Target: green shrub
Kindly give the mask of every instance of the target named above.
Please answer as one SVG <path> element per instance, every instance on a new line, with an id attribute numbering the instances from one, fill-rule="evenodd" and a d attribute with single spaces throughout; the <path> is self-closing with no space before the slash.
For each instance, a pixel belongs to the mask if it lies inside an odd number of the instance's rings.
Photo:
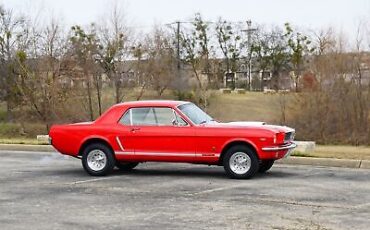
<path id="1" fill-rule="evenodd" d="M 35 123 L 27 123 L 22 126 L 21 124 L 17 123 L 0 123 L 0 137 L 7 138 L 36 138 L 37 134 L 38 135 L 48 134 L 47 133 L 45 126 L 46 125 Z"/>
<path id="2" fill-rule="evenodd" d="M 305 153 L 298 151 L 297 152 L 296 150 L 292 152 L 291 156 L 300 157 L 313 157 L 313 156 L 307 153 Z"/>
<path id="3" fill-rule="evenodd" d="M 21 126 L 19 124 L 13 123 L 0 123 L 0 137 L 17 137 L 21 136 Z"/>
<path id="4" fill-rule="evenodd" d="M 5 122 L 6 120 L 7 114 L 5 110 L 1 110 L 0 108 L 0 122 Z"/>
<path id="5" fill-rule="evenodd" d="M 173 93 L 177 100 L 184 101 L 192 101 L 194 100 L 194 96 L 193 92 L 189 91 L 182 91 L 174 90 Z"/>

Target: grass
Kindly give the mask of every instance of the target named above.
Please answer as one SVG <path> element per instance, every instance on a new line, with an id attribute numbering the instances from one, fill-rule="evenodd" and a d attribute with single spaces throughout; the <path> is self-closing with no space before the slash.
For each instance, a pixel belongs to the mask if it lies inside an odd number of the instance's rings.
<path id="1" fill-rule="evenodd" d="M 45 145 L 49 144 L 47 142 L 39 141 L 35 138 L 34 139 L 32 138 L 0 138 L 0 144 L 19 144 L 36 145 Z"/>
<path id="2" fill-rule="evenodd" d="M 229 121 L 257 121 L 274 122 L 278 121 L 280 116 L 280 112 L 278 100 L 279 96 L 278 94 L 265 94 L 258 92 L 247 92 L 244 94 L 226 94 L 214 93 L 214 94 L 210 101 L 210 105 L 207 111 L 211 115 L 217 120 L 226 122 Z"/>
<path id="3" fill-rule="evenodd" d="M 313 156 L 309 153 L 305 153 L 298 151 L 293 151 L 291 155 L 291 156 L 298 157 L 315 157 Z"/>
<path id="4" fill-rule="evenodd" d="M 312 157 L 327 158 L 347 159 L 366 160 L 370 160 L 370 147 L 368 146 L 355 146 L 333 145 L 316 145 L 314 152 L 310 153 L 293 152 L 292 156 Z"/>

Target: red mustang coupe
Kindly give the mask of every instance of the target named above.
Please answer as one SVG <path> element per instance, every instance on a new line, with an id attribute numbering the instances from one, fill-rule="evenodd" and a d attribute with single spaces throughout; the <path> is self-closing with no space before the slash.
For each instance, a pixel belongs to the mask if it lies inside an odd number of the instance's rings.
<path id="1" fill-rule="evenodd" d="M 59 152 L 81 159 L 83 167 L 89 175 L 98 176 L 105 175 L 112 171 L 115 166 L 122 170 L 131 170 L 140 163 L 149 161 L 168 162 L 184 162 L 223 166 L 227 174 L 232 178 L 250 178 L 258 172 L 265 172 L 271 168 L 275 160 L 288 156 L 292 149 L 296 147 L 293 141 L 295 130 L 287 127 L 267 125 L 261 122 L 242 122 L 220 123 L 214 120 L 197 106 L 189 102 L 156 100 L 158 101 L 141 101 L 121 103 L 113 106 L 95 121 L 64 125 L 53 125 L 49 134 L 51 143 Z"/>

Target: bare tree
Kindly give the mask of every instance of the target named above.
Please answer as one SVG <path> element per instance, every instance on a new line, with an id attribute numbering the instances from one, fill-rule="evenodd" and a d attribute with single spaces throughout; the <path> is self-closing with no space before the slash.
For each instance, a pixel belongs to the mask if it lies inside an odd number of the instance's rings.
<path id="1" fill-rule="evenodd" d="M 317 39 L 318 48 L 311 64 L 311 68 L 317 81 L 317 87 L 306 89 L 301 93 L 297 95 L 297 103 L 294 107 L 292 123 L 300 133 L 302 138 L 315 140 L 321 143 L 344 143 L 357 145 L 369 143 L 368 133 L 369 129 L 369 121 L 368 119 L 370 106 L 368 102 L 369 92 L 359 85 L 359 80 L 363 70 L 360 66 L 367 60 L 361 56 L 362 50 L 357 48 L 361 45 L 356 43 L 356 50 L 352 53 L 347 53 L 343 51 L 343 45 L 346 41 L 340 34 L 337 36 L 329 29 L 318 34 Z"/>
<path id="2" fill-rule="evenodd" d="M 7 121 L 13 121 L 13 117 L 12 110 L 15 104 L 16 94 L 14 88 L 15 77 L 13 69 L 14 65 L 15 55 L 20 38 L 24 35 L 24 18 L 20 16 L 14 14 L 12 10 L 7 10 L 2 6 L 0 4 L 0 84 L 0 98 L 4 98 L 6 102 L 7 106 Z"/>
<path id="3" fill-rule="evenodd" d="M 95 60 L 98 54 L 98 39 L 97 41 L 94 25 L 92 25 L 89 32 L 85 32 L 80 26 L 74 26 L 71 28 L 73 33 L 70 39 L 72 47 L 70 49 L 71 58 L 76 61 L 77 67 L 82 68 L 82 71 L 87 95 L 88 109 L 89 114 L 92 121 L 94 118 L 94 111 L 92 91 L 95 86 L 98 105 L 98 112 L 100 116 L 102 112 L 101 87 L 101 76 L 100 69 Z"/>
<path id="4" fill-rule="evenodd" d="M 197 91 L 199 91 L 199 98 L 198 103 L 202 105 L 206 109 L 208 105 L 208 82 L 204 82 L 202 78 L 202 72 L 209 74 L 209 68 L 210 50 L 211 48 L 208 42 L 208 25 L 202 18 L 200 14 L 196 14 L 195 19 L 193 25 L 194 28 L 190 31 L 188 33 L 182 32 L 180 38 L 182 46 L 182 50 L 184 57 L 185 62 L 190 65 L 193 74 L 196 79 L 197 83 Z"/>
<path id="5" fill-rule="evenodd" d="M 261 28 L 257 31 L 256 35 L 256 39 L 253 43 L 251 47 L 252 54 L 255 58 L 258 67 L 262 73 L 262 77 L 266 70 L 271 70 L 272 76 L 270 86 L 276 90 L 280 89 L 279 85 L 281 72 L 285 70 L 289 70 L 289 65 L 290 59 L 286 37 L 281 29 L 276 27 L 268 31 L 266 31 Z M 261 90 L 265 86 L 261 83 Z M 263 76 L 261 80 L 263 84 Z"/>
<path id="6" fill-rule="evenodd" d="M 357 27 L 355 46 L 352 63 L 353 63 L 353 72 L 357 74 L 352 74 L 352 79 L 354 86 L 354 92 L 356 100 L 353 104 L 354 116 L 354 121 L 356 136 L 360 135 L 364 131 L 369 131 L 369 121 L 367 118 L 369 115 L 369 107 L 368 98 L 370 90 L 366 91 L 366 88 L 370 89 L 370 83 L 368 87 L 363 84 L 363 76 L 366 69 L 365 65 L 366 65 L 364 48 L 365 44 L 364 37 L 366 32 L 366 28 L 364 22 L 360 21 Z M 370 141 L 370 133 L 368 136 L 369 143 Z M 367 92 L 368 95 L 366 98 L 366 94 Z"/>
<path id="7" fill-rule="evenodd" d="M 285 38 L 286 36 L 288 40 L 287 42 L 288 46 L 290 49 L 290 63 L 292 64 L 292 68 L 294 73 L 292 78 L 294 82 L 295 86 L 295 91 L 298 92 L 299 88 L 299 81 L 302 76 L 302 74 L 304 66 L 305 59 L 309 58 L 312 53 L 314 52 L 314 48 L 310 47 L 311 43 L 311 42 L 307 35 L 303 35 L 302 33 L 293 31 L 293 29 L 289 23 L 285 23 Z"/>
<path id="8" fill-rule="evenodd" d="M 241 33 L 241 29 L 232 24 L 232 23 L 222 19 L 220 17 L 216 25 L 216 36 L 220 50 L 221 50 L 225 60 L 226 66 L 226 71 L 229 72 L 229 71 L 234 72 L 238 69 L 237 64 L 242 52 L 243 47 L 243 43 Z"/>
<path id="9" fill-rule="evenodd" d="M 39 52 L 40 56 L 28 56 L 28 50 L 26 49 L 17 51 L 16 58 L 15 72 L 18 77 L 15 82 L 17 89 L 22 97 L 23 104 L 29 107 L 41 120 L 46 126 L 47 131 L 50 127 L 51 122 L 57 117 L 56 110 L 57 112 L 58 105 L 66 101 L 67 92 L 60 86 L 59 78 L 60 74 L 60 64 L 65 52 L 65 39 L 62 35 L 62 30 L 57 22 L 53 20 L 47 27 L 46 27 L 41 30 L 38 35 L 37 33 L 38 39 L 34 39 L 38 42 Z"/>
<path id="10" fill-rule="evenodd" d="M 131 67 L 129 66 L 128 61 L 131 54 L 131 46 L 130 39 L 133 32 L 125 25 L 125 17 L 124 13 L 117 3 L 113 7 L 109 15 L 105 24 L 101 25 L 101 30 L 98 35 L 99 43 L 99 62 L 105 73 L 113 84 L 114 88 L 115 102 L 118 103 L 123 100 L 123 94 L 122 90 L 123 86 L 123 76 L 129 72 Z"/>
<path id="11" fill-rule="evenodd" d="M 157 92 L 158 96 L 161 96 L 165 90 L 169 87 L 174 80 L 175 75 L 177 66 L 176 67 L 177 63 L 175 51 L 171 37 L 160 27 L 155 27 L 153 31 L 146 37 L 142 44 L 139 44 L 134 50 L 134 55 L 138 61 L 135 67 L 135 72 L 140 74 L 139 78 L 141 79 L 141 91 L 149 85 Z"/>
<path id="12" fill-rule="evenodd" d="M 255 61 L 256 68 L 258 68 L 261 73 L 260 86 L 260 90 L 263 91 L 264 87 L 264 82 L 265 72 L 266 74 L 270 67 L 270 37 L 268 33 L 261 27 L 259 27 L 256 32 L 255 35 L 255 39 L 251 45 L 251 57 L 253 57 Z"/>

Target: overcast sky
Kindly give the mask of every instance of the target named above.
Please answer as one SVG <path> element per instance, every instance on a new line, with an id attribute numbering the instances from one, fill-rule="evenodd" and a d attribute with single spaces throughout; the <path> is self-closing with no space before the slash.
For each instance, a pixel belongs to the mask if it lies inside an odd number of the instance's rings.
<path id="1" fill-rule="evenodd" d="M 350 36 L 355 33 L 357 24 L 361 21 L 367 21 L 370 17 L 370 0 L 125 0 L 117 2 L 124 7 L 132 26 L 150 26 L 156 23 L 169 23 L 178 20 L 187 20 L 197 12 L 201 12 L 205 19 L 213 21 L 220 17 L 233 21 L 245 21 L 248 19 L 261 24 L 274 24 L 281 25 L 286 22 L 309 29 L 316 29 L 331 26 L 335 27 L 338 31 L 343 30 Z M 19 10 L 28 14 L 34 13 L 41 8 L 46 12 L 62 19 L 64 23 L 68 26 L 75 24 L 88 24 L 93 21 L 98 21 L 115 1 L 107 0 L 0 0 L 5 7 Z"/>

